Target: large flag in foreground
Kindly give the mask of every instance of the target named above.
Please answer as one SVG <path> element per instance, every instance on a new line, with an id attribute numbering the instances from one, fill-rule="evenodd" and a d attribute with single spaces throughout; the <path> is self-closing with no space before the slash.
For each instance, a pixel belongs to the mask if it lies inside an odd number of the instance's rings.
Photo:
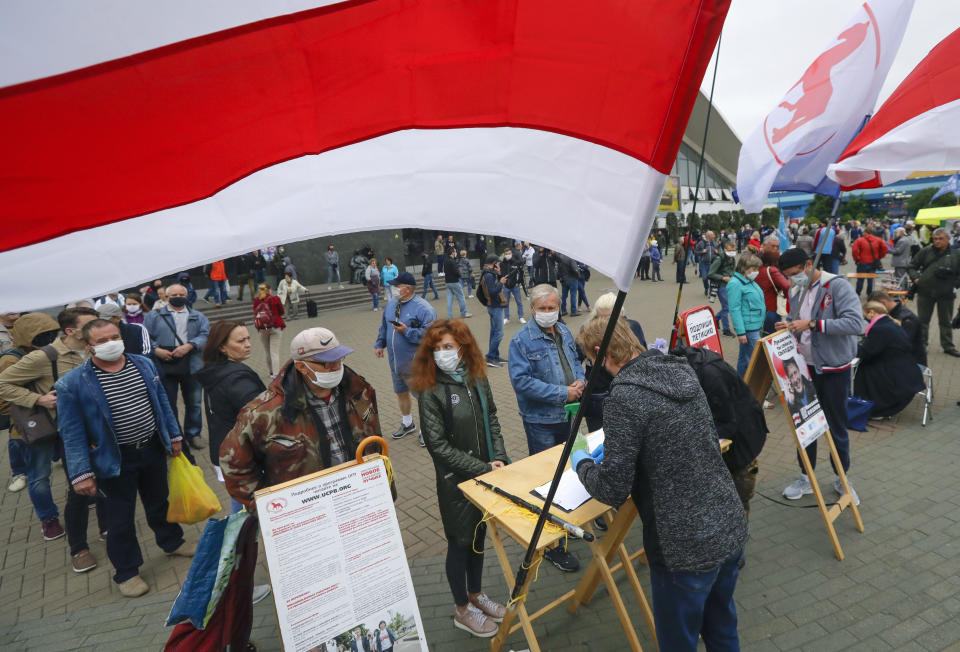
<path id="1" fill-rule="evenodd" d="M 905 178 L 915 171 L 956 170 L 960 165 L 960 39 L 959 28 L 938 44 L 903 81 L 856 138 L 842 154 L 836 164 L 829 167 L 828 174 L 846 189 L 879 187 Z"/>
<path id="2" fill-rule="evenodd" d="M 902 40 L 914 0 L 867 0 L 858 10 L 850 22 L 805 71 L 803 75 L 744 143 L 740 153 L 737 178 L 737 197 L 747 212 L 760 212 L 771 190 L 797 190 L 837 196 L 839 189 L 825 174 L 828 165 L 834 162 L 873 110 L 882 85 Z"/>
<path id="3" fill-rule="evenodd" d="M 413 227 L 508 235 L 550 245 L 612 276 L 620 288 L 628 288 L 730 0 L 386 0 L 265 3 L 242 0 L 161 3 L 133 0 L 92 9 L 88 3 L 61 2 L 55 10 L 30 0 L 6 2 L 0 27 L 0 138 L 5 156 L 0 157 L 0 261 L 3 310 L 57 304 L 271 244 L 358 230 Z"/>

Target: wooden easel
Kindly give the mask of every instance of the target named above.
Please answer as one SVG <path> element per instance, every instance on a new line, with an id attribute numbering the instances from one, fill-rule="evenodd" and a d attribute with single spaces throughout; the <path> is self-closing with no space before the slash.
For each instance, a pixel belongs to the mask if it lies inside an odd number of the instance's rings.
<path id="1" fill-rule="evenodd" d="M 773 362 L 764 343 L 780 333 L 775 333 L 759 340 L 755 347 L 744 379 L 756 399 L 762 403 L 772 383 L 775 387 L 790 426 L 804 471 L 809 479 L 819 510 L 837 559 L 843 562 L 844 554 L 833 523 L 845 509 L 849 508 L 852 513 L 857 530 L 862 533 L 864 526 L 857 506 L 852 499 L 852 492 L 829 429 L 819 439 L 826 439 L 832 460 L 845 492 L 834 505 L 828 508 L 825 502 L 808 455 L 798 436 L 780 384 L 773 382 Z"/>
<path id="2" fill-rule="evenodd" d="M 642 648 L 613 576 L 615 569 L 610 567 L 610 561 L 618 555 L 639 603 L 652 637 L 656 640 L 652 613 L 623 542 L 638 512 L 629 499 L 612 520 L 609 515 L 610 506 L 591 499 L 575 510 L 561 514 L 562 518 L 592 533 L 592 521 L 604 514 L 609 528 L 603 539 L 590 542 L 592 559 L 578 587 L 565 593 L 531 614 L 527 610 L 525 597 L 536 574 L 535 569 L 542 559 L 544 551 L 564 537 L 554 529 L 545 529 L 538 540 L 535 559 L 519 594 L 524 597 L 509 605 L 497 634 L 491 641 L 491 652 L 499 652 L 510 634 L 522 629 L 531 652 L 541 652 L 531 622 L 566 602 L 570 614 L 580 605 L 588 602 L 601 581 L 606 587 L 632 651 L 642 652 Z M 468 499 L 480 509 L 489 514 L 488 530 L 508 587 L 514 589 L 514 569 L 506 552 L 500 531 L 505 532 L 524 547 L 530 543 L 536 519 L 525 517 L 522 509 L 471 480 L 458 485 Z M 551 480 L 563 447 L 557 446 L 479 477 L 481 479 L 538 505 L 543 505 L 543 501 L 529 493 L 530 489 Z"/>

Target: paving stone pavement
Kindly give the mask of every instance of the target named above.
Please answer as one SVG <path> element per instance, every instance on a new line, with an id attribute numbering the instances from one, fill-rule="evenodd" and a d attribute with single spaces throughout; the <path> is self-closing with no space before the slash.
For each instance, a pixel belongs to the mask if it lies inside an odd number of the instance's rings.
<path id="1" fill-rule="evenodd" d="M 736 594 L 744 650 L 960 650 L 960 457 L 957 446 L 960 387 L 960 364 L 933 347 L 930 358 L 937 388 L 932 423 L 921 428 L 919 400 L 893 421 L 872 424 L 868 433 L 852 433 L 852 480 L 861 498 L 865 533 L 857 533 L 848 514 L 835 523 L 847 560 L 836 562 L 817 510 L 771 502 L 796 473 L 795 448 L 780 408 L 766 412 L 771 432 L 760 460 L 760 476 L 750 518 L 751 537 Z M 136 600 L 120 597 L 111 579 L 111 570 L 91 512 L 90 545 L 101 566 L 83 576 L 71 573 L 66 541 L 44 542 L 26 492 L 10 493 L 0 488 L 0 533 L 5 540 L 0 559 L 0 650 L 158 650 L 170 634 L 162 624 L 189 566 L 189 560 L 169 558 L 157 548 L 138 508 L 138 530 L 145 561 L 141 571 L 152 591 Z M 452 606 L 443 566 L 445 548 L 428 453 L 410 436 L 392 444 L 391 455 L 398 478 L 397 510 L 430 649 L 464 652 L 488 650 L 488 644 L 452 627 Z M 357 350 L 347 362 L 377 387 L 383 430 L 389 434 L 399 423 L 399 411 L 392 393 L 387 362 L 373 357 L 373 344 L 381 314 L 354 308 L 293 321 L 284 335 L 284 346 L 303 328 L 316 325 L 332 328 L 343 343 Z M 604 588 L 572 617 L 560 608 L 534 623 L 543 650 L 625 650 L 626 642 Z M 636 281 L 626 303 L 626 313 L 641 322 L 649 340 L 668 336 L 677 285 Z M 506 369 L 490 369 L 490 377 L 508 449 L 514 460 L 526 456 L 526 445 Z M 527 602 L 532 610 L 575 585 L 580 574 L 567 575 L 544 566 Z M 272 604 L 268 600 L 255 607 L 254 638 L 261 650 L 280 650 Z M 485 570 L 485 588 L 495 599 L 506 600 L 507 587 L 491 551 Z M 646 650 L 653 646 L 629 587 L 620 573 L 620 588 Z M 490 326 L 484 308 L 472 300 L 470 325 L 485 351 Z M 687 272 L 693 283 L 684 290 L 683 308 L 702 304 L 699 279 Z M 204 448 L 199 456 L 207 480 L 229 504 Z M 821 451 L 820 482 L 828 499 L 833 496 L 831 471 Z M 614 286 L 609 280 L 596 273 L 587 288 L 592 298 Z M 55 468 L 52 485 L 61 505 L 65 489 L 64 472 Z M 265 375 L 263 351 L 255 337 L 252 366 Z M 726 358 L 735 364 L 736 340 L 723 338 Z M 571 548 L 585 562 L 588 558 L 587 545 L 576 541 Z M 195 541 L 202 531 L 200 525 L 185 527 L 188 540 Z M 508 644 L 519 651 L 528 646 L 518 633 Z M 640 545 L 639 523 L 627 541 L 634 548 Z M 508 550 L 515 565 L 523 550 L 513 543 Z M 504 345 L 519 326 L 514 312 Z M 262 551 L 257 580 L 267 581 Z M 432 304 L 445 315 L 445 296 Z M 648 574 L 638 571 L 649 597 Z M 570 319 L 575 331 L 586 317 Z M 4 446 L 0 468 L 8 468 Z M 812 506 L 812 497 L 798 502 Z"/>

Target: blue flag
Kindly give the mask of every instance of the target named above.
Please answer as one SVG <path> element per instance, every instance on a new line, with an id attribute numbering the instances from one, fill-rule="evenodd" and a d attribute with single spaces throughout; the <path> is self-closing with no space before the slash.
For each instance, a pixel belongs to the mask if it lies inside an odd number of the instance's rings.
<path id="1" fill-rule="evenodd" d="M 957 173 L 954 173 L 947 181 L 931 198 L 931 202 L 943 195 L 953 193 L 960 200 L 960 178 Z"/>
<path id="2" fill-rule="evenodd" d="M 784 216 L 781 209 L 777 233 L 779 240 L 779 248 L 781 253 L 787 250 L 791 245 L 789 234 Z"/>

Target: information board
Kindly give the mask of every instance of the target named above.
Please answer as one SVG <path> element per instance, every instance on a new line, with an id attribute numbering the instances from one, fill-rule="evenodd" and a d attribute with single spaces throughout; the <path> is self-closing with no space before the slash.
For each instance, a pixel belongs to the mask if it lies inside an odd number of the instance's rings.
<path id="1" fill-rule="evenodd" d="M 377 459 L 318 474 L 256 492 L 256 503 L 284 649 L 297 652 L 334 652 L 342 645 L 349 649 L 353 639 L 394 635 L 394 650 L 407 652 L 428 650 L 383 460 Z"/>
<path id="2" fill-rule="evenodd" d="M 782 331 L 765 340 L 765 345 L 781 392 L 783 396 L 800 444 L 805 448 L 828 430 L 828 424 L 819 402 L 804 356 L 798 351 L 796 339 L 789 331 Z"/>

